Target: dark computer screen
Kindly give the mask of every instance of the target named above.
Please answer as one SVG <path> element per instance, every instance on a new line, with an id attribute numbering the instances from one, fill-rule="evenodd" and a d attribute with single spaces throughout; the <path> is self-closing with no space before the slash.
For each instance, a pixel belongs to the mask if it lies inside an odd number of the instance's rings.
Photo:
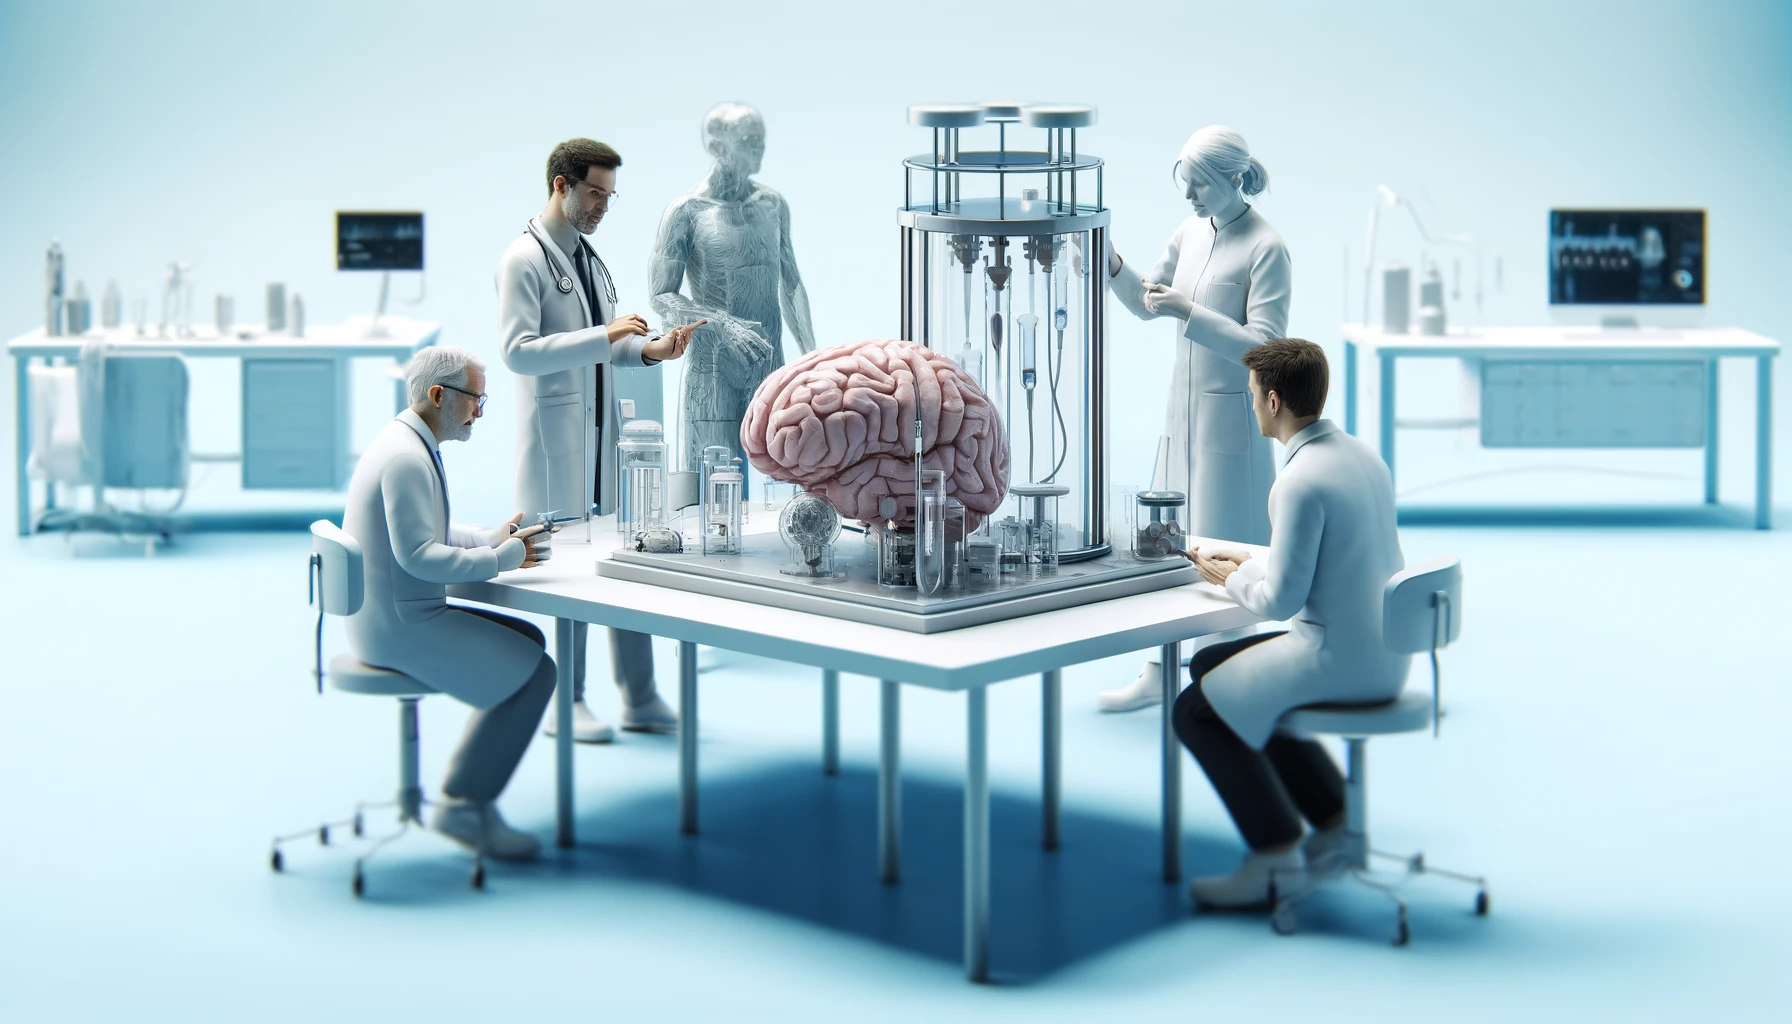
<path id="1" fill-rule="evenodd" d="M 1705 210 L 1554 210 L 1550 212 L 1550 249 L 1549 300 L 1551 304 L 1702 304 L 1705 300 Z"/>
<path id="2" fill-rule="evenodd" d="M 336 216 L 337 264 L 339 270 L 418 271 L 424 269 L 423 244 L 423 214 L 411 212 L 338 212 Z"/>

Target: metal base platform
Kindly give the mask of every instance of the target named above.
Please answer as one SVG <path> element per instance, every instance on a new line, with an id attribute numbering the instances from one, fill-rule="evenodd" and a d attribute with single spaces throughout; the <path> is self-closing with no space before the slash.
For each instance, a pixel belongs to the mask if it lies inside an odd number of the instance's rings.
<path id="1" fill-rule="evenodd" d="M 844 535 L 835 553 L 835 569 L 845 577 L 831 580 L 786 576 L 781 571 L 791 565 L 787 550 L 776 534 L 746 535 L 742 555 L 651 554 L 619 549 L 596 564 L 600 576 L 766 605 L 925 634 L 936 633 L 1181 586 L 1199 580 L 1191 564 L 1179 558 L 1143 563 L 1124 553 L 1061 566 L 1053 575 L 1027 580 L 1004 580 L 990 589 L 948 591 L 924 598 L 911 588 L 883 588 L 875 582 L 875 548 L 851 534 Z"/>

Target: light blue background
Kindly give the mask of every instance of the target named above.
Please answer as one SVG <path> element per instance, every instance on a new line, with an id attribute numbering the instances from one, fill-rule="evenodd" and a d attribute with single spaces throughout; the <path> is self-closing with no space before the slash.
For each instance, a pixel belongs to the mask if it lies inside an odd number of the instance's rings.
<path id="1" fill-rule="evenodd" d="M 1413 947 L 1387 949 L 1383 908 L 1366 900 L 1329 902 L 1282 941 L 1260 919 L 1189 916 L 1182 891 L 1155 882 L 1156 717 L 1097 717 L 1094 694 L 1132 678 L 1137 658 L 1115 658 L 1066 673 L 1066 850 L 1054 860 L 1036 851 L 1038 688 L 1022 680 L 992 691 L 996 975 L 1022 989 L 972 990 L 956 966 L 961 700 L 911 691 L 905 696 L 909 879 L 889 891 L 870 881 L 876 687 L 852 677 L 843 684 L 845 777 L 824 787 L 815 771 L 818 703 L 810 674 L 722 654 L 705 654 L 705 835 L 675 836 L 672 743 L 640 736 L 579 755 L 581 849 L 494 875 L 489 895 L 467 893 L 459 859 L 426 840 L 395 854 L 364 905 L 348 897 L 346 852 L 299 848 L 289 877 L 266 872 L 264 840 L 389 787 L 391 709 L 309 688 L 309 620 L 298 593 L 303 536 L 192 537 L 152 560 L 103 538 L 3 540 L 0 744 L 0 1020 L 596 1017 L 690 1019 L 1214 1018 L 1285 1019 L 1778 1019 L 1784 1016 L 1788 749 L 1783 621 L 1792 539 L 1783 531 L 1508 527 L 1403 529 L 1408 561 L 1455 553 L 1469 569 L 1468 630 L 1445 658 L 1445 734 L 1375 743 L 1370 819 L 1382 844 L 1492 876 L 1495 916 L 1469 919 L 1466 893 L 1433 887 L 1415 904 Z M 1272 175 L 1262 206 L 1296 260 L 1292 332 L 1335 344 L 1376 184 L 1425 186 L 1447 229 L 1481 235 L 1506 268 L 1488 323 L 1543 322 L 1546 210 L 1568 205 L 1697 205 L 1710 209 L 1710 323 L 1787 335 L 1792 264 L 1792 11 L 1777 3 L 756 5 L 0 4 L 0 335 L 40 323 L 43 245 L 56 236 L 96 303 L 109 276 L 131 297 L 153 297 L 168 258 L 195 265 L 197 321 L 223 291 L 252 319 L 268 279 L 305 293 L 313 324 L 366 312 L 378 282 L 333 271 L 333 210 L 417 207 L 428 214 L 429 297 L 416 312 L 497 364 L 491 274 L 498 253 L 542 203 L 545 152 L 563 137 L 591 134 L 623 151 L 622 199 L 598 235 L 629 307 L 646 309 L 645 258 L 660 208 L 705 172 L 697 121 L 719 99 L 756 103 L 771 126 L 763 179 L 791 199 L 797 248 L 823 343 L 895 332 L 899 160 L 927 144 L 902 116 L 909 102 L 1019 98 L 1094 103 L 1102 117 L 1082 145 L 1106 158 L 1118 249 L 1150 261 L 1186 209 L 1165 170 L 1189 131 L 1215 121 L 1242 130 Z M 1698 501 L 1698 454 L 1497 458 L 1443 436 L 1415 439 L 1401 487 L 1441 499 Z M 1142 479 L 1161 420 L 1170 328 L 1116 318 L 1115 477 Z M 513 402 L 500 370 L 491 415 L 450 457 L 457 511 L 490 521 L 508 513 Z M 1190 873 L 1229 869 L 1239 841 L 1193 766 L 1184 778 Z M 1726 377 L 1724 495 L 1740 504 L 1752 482 L 1752 386 L 1746 367 Z M 504 804 L 514 822 L 547 835 L 552 819 L 552 748 L 536 743 Z M 195 446 L 234 444 L 233 376 L 195 364 Z M 434 788 L 464 709 L 431 700 L 424 707 L 424 784 Z M 1413 371 L 1414 412 L 1450 408 L 1456 380 L 1448 368 Z M 1383 256 L 1415 262 L 1419 240 L 1399 217 L 1382 232 Z M 357 408 L 363 437 L 389 412 L 379 386 Z M 1547 469 L 1449 486 L 1466 472 Z"/>

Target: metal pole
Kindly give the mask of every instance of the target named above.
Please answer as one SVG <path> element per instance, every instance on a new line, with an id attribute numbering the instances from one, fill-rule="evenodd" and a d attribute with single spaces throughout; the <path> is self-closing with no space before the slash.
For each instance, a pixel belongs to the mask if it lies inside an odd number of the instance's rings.
<path id="1" fill-rule="evenodd" d="M 1062 731 L 1061 669 L 1053 669 L 1042 674 L 1042 722 L 1043 740 L 1042 763 L 1043 785 L 1042 803 L 1043 825 L 1043 847 L 1047 850 L 1057 850 L 1060 846 L 1061 760 Z"/>
<path id="2" fill-rule="evenodd" d="M 421 825 L 421 809 L 423 797 L 419 775 L 420 752 L 417 697 L 400 697 L 400 789 L 398 799 L 401 820 Z"/>
<path id="3" fill-rule="evenodd" d="M 1763 530 L 1770 529 L 1772 524 L 1772 405 L 1773 382 L 1772 378 L 1773 356 L 1758 356 L 1756 372 L 1757 395 L 1756 482 L 1756 527 Z"/>
<path id="4" fill-rule="evenodd" d="M 1394 476 L 1395 452 L 1395 392 L 1396 366 L 1394 356 L 1385 351 L 1378 353 L 1380 364 L 1379 439 L 1380 453 L 1388 469 L 1391 482 Z"/>
<path id="5" fill-rule="evenodd" d="M 678 737 L 679 757 L 680 826 L 682 834 L 693 835 L 698 831 L 697 772 L 698 698 L 697 682 L 698 666 L 698 646 L 695 642 L 679 641 L 679 671 L 680 697 Z"/>
<path id="6" fill-rule="evenodd" d="M 557 845 L 568 849 L 575 844 L 573 802 L 574 780 L 573 750 L 574 704 L 574 621 L 567 618 L 555 618 L 556 701 L 556 725 L 555 746 L 556 768 L 556 821 Z"/>
<path id="7" fill-rule="evenodd" d="M 30 432 L 31 421 L 30 416 L 29 357 L 19 356 L 15 358 L 15 448 L 16 495 L 17 509 L 17 532 L 22 538 L 32 533 L 31 498 L 31 486 L 28 468 L 31 441 Z"/>
<path id="8" fill-rule="evenodd" d="M 900 682 L 884 679 L 881 683 L 880 718 L 880 757 L 878 783 L 878 809 L 879 871 L 881 880 L 887 884 L 900 881 L 900 832 L 901 824 L 900 781 Z"/>
<path id="9" fill-rule="evenodd" d="M 1715 504 L 1718 500 L 1718 412 L 1720 362 L 1714 358 L 1706 361 L 1705 430 L 1704 500 L 1706 504 Z"/>
<path id="10" fill-rule="evenodd" d="M 823 773 L 833 777 L 838 774 L 839 746 L 839 673 L 835 670 L 824 670 L 822 674 L 823 760 Z"/>
<path id="11" fill-rule="evenodd" d="M 967 979 L 973 982 L 987 982 L 989 963 L 988 939 L 989 923 L 989 802 L 987 768 L 987 689 L 979 686 L 967 691 L 967 748 L 964 808 L 964 956 Z"/>
<path id="12" fill-rule="evenodd" d="M 1160 653 L 1162 696 L 1162 768 L 1163 876 L 1166 883 L 1179 881 L 1181 862 L 1180 793 L 1180 745 L 1173 729 L 1173 708 L 1179 693 L 1179 642 L 1161 646 Z"/>
<path id="13" fill-rule="evenodd" d="M 1355 436 L 1357 432 L 1357 346 L 1355 342 L 1346 340 L 1344 344 L 1344 386 L 1345 408 L 1344 416 L 1346 433 Z"/>

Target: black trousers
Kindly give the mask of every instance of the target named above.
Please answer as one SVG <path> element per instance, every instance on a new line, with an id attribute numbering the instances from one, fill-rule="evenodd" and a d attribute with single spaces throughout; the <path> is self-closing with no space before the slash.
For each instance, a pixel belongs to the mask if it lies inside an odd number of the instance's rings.
<path id="1" fill-rule="evenodd" d="M 1203 678 L 1208 672 L 1246 648 L 1284 634 L 1276 631 L 1198 649 L 1190 663 L 1191 684 L 1177 699 L 1171 716 L 1176 735 L 1198 761 L 1249 847 L 1254 851 L 1290 845 L 1302 838 L 1302 816 L 1316 827 L 1332 827 L 1344 823 L 1345 783 L 1335 763 L 1318 741 L 1274 734 L 1261 751 L 1251 748 L 1217 715 L 1203 691 Z"/>

